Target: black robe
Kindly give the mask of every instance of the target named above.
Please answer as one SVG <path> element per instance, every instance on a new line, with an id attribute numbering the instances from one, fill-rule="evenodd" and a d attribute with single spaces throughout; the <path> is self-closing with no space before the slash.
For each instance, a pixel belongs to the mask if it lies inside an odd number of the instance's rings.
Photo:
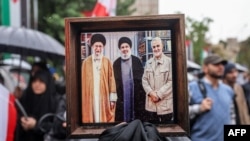
<path id="1" fill-rule="evenodd" d="M 97 141 L 168 141 L 168 139 L 160 135 L 155 125 L 148 122 L 142 122 L 139 120 L 135 120 L 128 123 L 123 123 L 105 130 L 102 132 L 98 139 L 100 139 Z"/>
<path id="2" fill-rule="evenodd" d="M 142 76 L 144 72 L 144 69 L 140 59 L 132 55 L 131 54 L 132 60 L 132 68 L 134 87 L 134 111 L 135 119 L 139 119 L 143 121 L 145 119 L 144 114 L 145 116 L 145 97 L 146 95 L 144 90 L 142 86 Z M 113 66 L 115 79 L 116 85 L 117 94 L 118 98 L 116 105 L 115 121 L 118 122 L 124 121 L 123 120 L 124 115 L 123 113 L 124 109 L 123 104 L 124 104 L 123 95 L 123 87 L 121 71 L 121 57 L 120 57 L 114 62 Z"/>
<path id="3" fill-rule="evenodd" d="M 43 141 L 44 134 L 49 131 L 52 127 L 53 123 L 53 117 L 45 118 L 42 122 L 41 120 L 41 124 L 38 124 L 40 119 L 46 115 L 44 114 L 52 113 L 53 115 L 56 111 L 57 102 L 56 99 L 56 93 L 54 81 L 49 71 L 40 70 L 36 72 L 34 76 L 32 76 L 31 81 L 28 86 L 20 100 L 20 102 L 23 106 L 29 117 L 34 117 L 37 121 L 37 123 L 34 129 L 28 130 L 29 131 L 24 130 L 20 124 L 20 118 L 17 126 L 16 133 L 15 141 Z M 42 94 L 35 94 L 33 90 L 32 89 L 32 82 L 37 79 L 39 79 L 43 81 L 46 85 L 46 91 Z M 19 115 L 19 119 L 22 115 L 23 116 L 20 112 Z"/>

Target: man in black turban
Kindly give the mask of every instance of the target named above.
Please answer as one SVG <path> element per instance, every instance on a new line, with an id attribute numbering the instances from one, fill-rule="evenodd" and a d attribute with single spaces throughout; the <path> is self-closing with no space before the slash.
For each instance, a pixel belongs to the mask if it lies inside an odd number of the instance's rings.
<path id="1" fill-rule="evenodd" d="M 104 47 L 106 45 L 106 41 L 105 37 L 101 34 L 94 34 L 91 38 L 91 47 L 94 43 L 99 42 L 101 42 L 103 45 Z"/>
<path id="2" fill-rule="evenodd" d="M 118 48 L 120 49 L 121 57 L 115 60 L 113 65 L 116 84 L 117 94 L 118 96 L 116 114 L 116 121 L 120 121 L 118 122 L 124 121 L 128 122 L 133 120 L 135 119 L 139 119 L 143 120 L 144 112 L 145 99 L 145 95 L 146 95 L 141 83 L 142 77 L 144 71 L 143 66 L 141 60 L 137 57 L 133 55 L 131 55 L 132 41 L 127 37 L 121 37 L 118 42 Z"/>
<path id="3" fill-rule="evenodd" d="M 107 57 L 103 56 L 103 51 L 106 44 L 106 40 L 103 34 L 94 34 L 91 38 L 91 43 L 92 55 L 86 58 L 82 63 L 82 68 L 81 72 L 82 82 L 82 123 L 103 123 L 114 122 L 115 108 L 115 104 L 117 99 L 115 82 L 114 77 L 112 63 Z"/>

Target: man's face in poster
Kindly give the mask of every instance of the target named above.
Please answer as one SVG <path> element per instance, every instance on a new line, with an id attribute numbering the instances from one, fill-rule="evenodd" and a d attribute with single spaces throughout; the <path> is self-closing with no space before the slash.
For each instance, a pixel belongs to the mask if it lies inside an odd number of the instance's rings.
<path id="1" fill-rule="evenodd" d="M 103 53 L 104 46 L 103 46 L 102 42 L 95 42 L 92 46 L 92 55 L 93 53 L 96 59 L 99 58 L 100 60 L 100 57 Z"/>
<path id="2" fill-rule="evenodd" d="M 129 44 L 127 43 L 122 43 L 120 47 L 121 57 L 122 59 L 126 59 L 130 58 L 131 54 L 131 48 Z"/>
<path id="3" fill-rule="evenodd" d="M 160 57 L 163 51 L 163 46 L 161 42 L 156 40 L 154 41 L 152 41 L 152 46 L 153 54 L 156 58 Z"/>

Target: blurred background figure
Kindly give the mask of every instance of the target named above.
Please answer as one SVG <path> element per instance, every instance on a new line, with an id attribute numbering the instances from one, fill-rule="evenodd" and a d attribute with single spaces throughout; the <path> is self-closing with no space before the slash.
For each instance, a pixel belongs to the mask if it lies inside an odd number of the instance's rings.
<path id="1" fill-rule="evenodd" d="M 21 98 L 23 91 L 23 89 L 21 87 L 17 86 L 16 86 L 13 93 L 16 98 L 19 99 Z"/>
<path id="2" fill-rule="evenodd" d="M 31 80 L 35 73 L 39 70 L 44 70 L 49 72 L 49 70 L 46 64 L 47 63 L 40 61 L 42 62 L 34 62 L 31 66 L 31 71 L 30 69 L 28 76 L 29 74 L 28 79 L 27 86 L 25 87 L 16 86 L 13 93 L 14 93 L 15 97 L 18 99 L 20 99 L 22 96 L 24 92 L 25 91 L 26 91 L 31 82 Z"/>
<path id="3" fill-rule="evenodd" d="M 4 80 L 1 74 L 0 75 L 0 110 L 1 114 L 0 119 L 0 130 L 1 128 L 0 136 L 0 140 L 3 141 L 14 141 L 15 129 L 16 129 L 17 113 L 15 105 L 15 99 L 14 95 L 10 93 L 8 89 L 3 85 Z"/>
<path id="4" fill-rule="evenodd" d="M 250 117 L 250 74 L 248 71 L 247 76 L 247 81 L 243 86 L 243 88 L 245 95 L 248 107 L 248 113 Z"/>
<path id="5" fill-rule="evenodd" d="M 250 116 L 249 116 L 247 103 L 243 89 L 241 85 L 237 83 L 238 71 L 235 64 L 234 64 L 230 62 L 225 65 L 224 75 L 223 78 L 223 82 L 228 85 L 233 89 L 235 94 L 234 101 L 235 119 L 236 124 L 241 124 L 245 125 L 250 124 Z"/>
<path id="6" fill-rule="evenodd" d="M 42 70 L 49 71 L 49 70 L 46 63 L 41 61 L 42 62 L 35 62 L 32 64 L 31 73 L 30 72 L 31 76 L 35 76 L 34 75 L 38 70 Z"/>
<path id="7" fill-rule="evenodd" d="M 60 80 L 62 81 L 56 81 L 56 87 L 57 95 L 56 97 L 58 105 L 57 104 L 56 115 L 57 117 L 54 118 L 53 125 L 50 131 L 46 137 L 45 140 L 48 141 L 56 141 L 58 140 L 63 141 L 67 141 L 71 140 L 67 138 L 66 133 L 66 96 L 66 84 L 65 80 L 66 70 L 66 65 L 64 61 L 62 68 L 63 70 L 63 79 Z"/>
<path id="8" fill-rule="evenodd" d="M 22 97 L 21 97 L 20 101 L 27 113 L 27 116 L 20 114 L 19 124 L 16 137 L 17 141 L 42 141 L 44 140 L 44 136 L 52 127 L 53 122 L 53 118 L 47 118 L 42 121 L 41 124 L 38 124 L 40 119 L 46 114 L 51 113 L 55 114 L 57 105 L 56 96 L 56 92 L 53 78 L 49 72 L 45 70 L 37 70 L 32 76 L 30 80 L 31 80 L 27 88 L 24 92 Z"/>

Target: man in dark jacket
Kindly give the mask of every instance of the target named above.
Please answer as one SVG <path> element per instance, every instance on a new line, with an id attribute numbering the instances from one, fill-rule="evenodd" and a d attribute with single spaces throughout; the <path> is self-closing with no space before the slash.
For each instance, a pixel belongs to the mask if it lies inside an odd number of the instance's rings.
<path id="1" fill-rule="evenodd" d="M 137 57 L 131 54 L 132 43 L 130 39 L 127 37 L 122 37 L 119 39 L 118 46 L 119 48 L 122 56 L 115 60 L 113 66 L 117 92 L 118 98 L 116 108 L 115 121 L 125 121 L 127 122 L 135 119 L 139 119 L 143 120 L 144 113 L 145 109 L 145 91 L 143 90 L 142 83 L 142 77 L 144 70 L 143 66 L 140 59 Z"/>

